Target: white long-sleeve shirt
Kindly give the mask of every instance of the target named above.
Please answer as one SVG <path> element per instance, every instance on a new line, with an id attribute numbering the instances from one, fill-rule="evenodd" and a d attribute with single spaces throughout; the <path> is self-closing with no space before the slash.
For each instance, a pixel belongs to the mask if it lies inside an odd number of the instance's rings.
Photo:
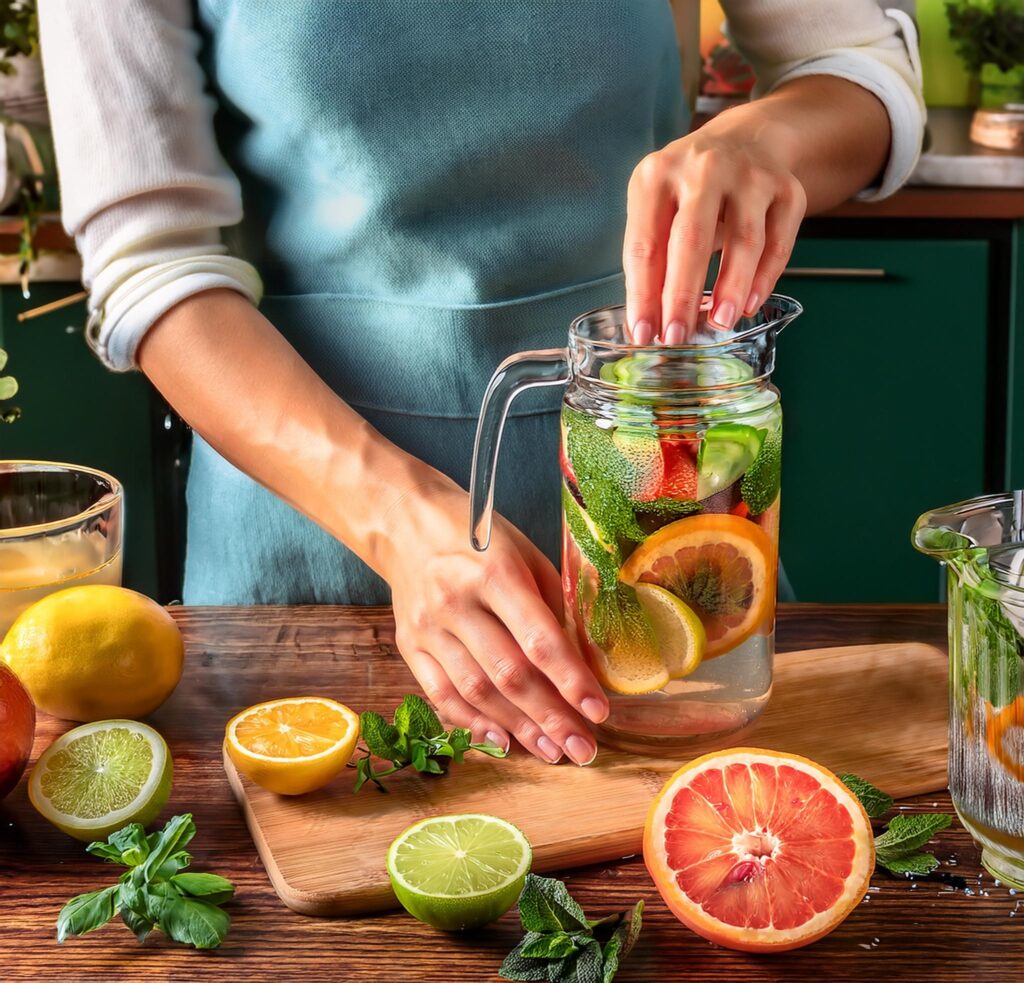
<path id="1" fill-rule="evenodd" d="M 82 279 L 90 294 L 90 341 L 105 364 L 120 371 L 134 367 L 136 350 L 147 329 L 174 304 L 199 291 L 219 287 L 235 289 L 257 304 L 262 291 L 259 276 L 250 264 L 227 254 L 219 231 L 240 221 L 242 213 L 240 185 L 221 158 L 214 139 L 212 100 L 205 94 L 189 0 L 110 0 L 89 4 L 78 0 L 39 0 L 43 60 L 61 185 L 64 226 L 75 239 L 82 258 Z M 758 81 L 755 94 L 767 92 L 796 77 L 822 74 L 842 77 L 865 87 L 882 101 L 890 117 L 892 132 L 890 156 L 880 184 L 861 193 L 864 198 L 881 198 L 895 191 L 913 171 L 922 143 L 924 115 L 913 27 L 883 13 L 874 0 L 723 0 L 732 38 L 753 65 Z"/>

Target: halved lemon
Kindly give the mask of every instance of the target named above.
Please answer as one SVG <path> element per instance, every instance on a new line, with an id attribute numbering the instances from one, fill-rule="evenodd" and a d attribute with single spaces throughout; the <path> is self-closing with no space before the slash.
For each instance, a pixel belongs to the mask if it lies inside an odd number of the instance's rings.
<path id="1" fill-rule="evenodd" d="M 226 727 L 225 744 L 228 755 L 238 771 L 268 790 L 284 795 L 299 795 L 321 788 L 341 773 L 351 758 L 360 732 L 359 717 L 353 710 L 338 702 L 323 697 L 296 697 L 266 702 L 248 708 L 231 719 Z"/>
<path id="2" fill-rule="evenodd" d="M 706 634 L 705 659 L 713 658 L 734 648 L 750 637 L 769 616 L 774 602 L 776 577 L 773 563 L 775 550 L 767 534 L 754 522 L 732 514 L 703 514 L 680 519 L 661 528 L 635 550 L 621 568 L 619 578 L 628 584 L 652 583 L 666 589 L 682 601 L 699 617 Z"/>
<path id="3" fill-rule="evenodd" d="M 702 660 L 706 642 L 704 627 L 695 612 L 668 590 L 655 584 L 647 583 L 638 583 L 635 588 L 637 597 L 654 630 L 662 659 L 671 679 L 677 679 L 689 675 L 699 666 Z"/>

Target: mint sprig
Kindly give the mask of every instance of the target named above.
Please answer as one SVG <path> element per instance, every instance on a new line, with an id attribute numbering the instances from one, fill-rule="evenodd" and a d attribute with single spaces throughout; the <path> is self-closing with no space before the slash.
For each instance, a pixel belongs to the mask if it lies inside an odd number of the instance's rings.
<path id="1" fill-rule="evenodd" d="M 191 862 L 191 855 L 184 849 L 197 833 L 191 813 L 172 817 L 161 831 L 147 835 L 140 824 L 132 823 L 110 835 L 106 842 L 93 842 L 87 848 L 88 852 L 109 862 L 127 868 L 115 885 L 72 898 L 60 912 L 57 922 L 57 941 L 62 944 L 68 937 L 83 935 L 105 925 L 118 915 L 141 943 L 155 927 L 175 941 L 202 949 L 216 948 L 223 941 L 230 927 L 230 917 L 219 907 L 234 897 L 234 887 L 230 881 L 216 874 L 184 872 Z"/>
<path id="2" fill-rule="evenodd" d="M 518 981 L 548 981 L 552 983 L 609 983 L 638 938 L 642 925 L 643 901 L 639 901 L 632 909 L 595 920 L 588 920 L 581 906 L 573 899 L 563 881 L 529 874 L 519 902 L 520 917 L 525 936 L 503 961 L 499 972 L 504 979 Z"/>
<path id="3" fill-rule="evenodd" d="M 354 792 L 358 792 L 367 781 L 373 782 L 381 792 L 387 792 L 382 779 L 410 766 L 420 773 L 441 775 L 446 773 L 451 762 L 462 763 L 467 751 L 474 750 L 495 758 L 506 758 L 507 750 L 488 743 L 473 743 L 470 731 L 464 728 L 445 730 L 429 705 L 416 694 L 408 694 L 393 713 L 393 722 L 389 724 L 379 713 L 368 711 L 361 713 L 362 757 L 352 765 L 357 770 Z M 391 766 L 375 771 L 373 757 L 389 762 Z"/>
<path id="4" fill-rule="evenodd" d="M 939 862 L 933 854 L 921 850 L 937 833 L 949 827 L 953 819 L 949 814 L 926 813 L 894 816 L 882 833 L 876 836 L 874 841 L 877 864 L 896 876 L 926 876 L 938 867 Z M 870 818 L 879 818 L 892 808 L 893 799 L 867 781 L 853 774 L 840 774 L 839 779 L 857 796 Z"/>

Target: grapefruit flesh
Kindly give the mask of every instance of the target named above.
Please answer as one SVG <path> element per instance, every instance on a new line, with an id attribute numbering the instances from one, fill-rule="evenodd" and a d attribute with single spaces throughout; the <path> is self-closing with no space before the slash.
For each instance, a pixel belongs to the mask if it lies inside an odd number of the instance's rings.
<path id="1" fill-rule="evenodd" d="M 826 935 L 847 917 L 865 895 L 874 866 L 874 842 L 870 822 L 858 800 L 834 774 L 804 757 L 757 749 L 739 748 L 708 754 L 684 766 L 667 783 L 650 809 L 644 835 L 644 859 L 663 899 L 680 921 L 705 939 L 730 948 L 758 952 L 784 951 L 806 945 Z"/>
<path id="2" fill-rule="evenodd" d="M 680 519 L 665 526 L 652 535 L 632 553 L 620 571 L 620 578 L 628 584 L 647 583 L 657 584 L 673 593 L 698 615 L 703 625 L 706 637 L 705 659 L 714 658 L 740 645 L 770 618 L 775 599 L 774 548 L 769 538 L 757 524 L 739 516 L 727 514 L 705 514 Z"/>

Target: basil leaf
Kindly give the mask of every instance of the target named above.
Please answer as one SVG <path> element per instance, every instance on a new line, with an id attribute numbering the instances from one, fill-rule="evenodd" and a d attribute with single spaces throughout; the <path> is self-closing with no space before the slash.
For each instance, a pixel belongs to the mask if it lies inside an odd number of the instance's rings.
<path id="1" fill-rule="evenodd" d="M 89 844 L 86 848 L 87 852 L 110 862 L 124 866 L 127 865 L 122 857 L 122 851 L 116 847 L 103 842 L 96 841 Z"/>
<path id="2" fill-rule="evenodd" d="M 538 932 L 576 931 L 589 929 L 584 912 L 578 903 L 571 897 L 565 884 L 557 879 L 541 877 L 532 873 L 527 875 L 526 883 L 519 901 L 520 917 L 524 930 Z"/>
<path id="3" fill-rule="evenodd" d="M 206 873 L 183 873 L 174 875 L 170 879 L 170 883 L 181 891 L 193 897 L 200 897 L 212 904 L 219 905 L 225 903 L 233 897 L 235 892 L 234 885 L 227 879 L 218 875 Z"/>
<path id="4" fill-rule="evenodd" d="M 116 895 L 119 889 L 118 884 L 107 888 L 73 897 L 62 909 L 57 918 L 57 941 L 62 944 L 68 936 L 79 936 L 95 930 L 107 924 L 117 913 Z"/>
<path id="5" fill-rule="evenodd" d="M 180 896 L 175 899 L 165 898 L 160 911 L 159 926 L 163 932 L 176 941 L 192 945 L 198 949 L 215 949 L 225 938 L 230 926 L 230 918 L 220 907 L 203 900 Z"/>
<path id="6" fill-rule="evenodd" d="M 425 773 L 439 775 L 444 774 L 445 770 L 441 763 L 433 758 L 427 758 L 425 761 L 424 766 L 419 770 Z"/>
<path id="7" fill-rule="evenodd" d="M 141 823 L 130 823 L 108 837 L 108 844 L 120 851 L 123 863 L 127 866 L 138 866 L 146 860 L 150 852 L 149 842 Z M 88 852 L 94 852 L 91 844 Z"/>
<path id="8" fill-rule="evenodd" d="M 126 926 L 133 932 L 139 942 L 143 942 L 148 936 L 154 927 L 154 923 L 147 918 L 138 914 L 125 906 L 120 912 L 121 917 Z"/>
<path id="9" fill-rule="evenodd" d="M 191 813 L 173 816 L 157 836 L 155 842 L 150 841 L 150 853 L 141 868 L 145 880 L 151 880 L 170 857 L 183 850 L 196 834 L 196 828 Z"/>

